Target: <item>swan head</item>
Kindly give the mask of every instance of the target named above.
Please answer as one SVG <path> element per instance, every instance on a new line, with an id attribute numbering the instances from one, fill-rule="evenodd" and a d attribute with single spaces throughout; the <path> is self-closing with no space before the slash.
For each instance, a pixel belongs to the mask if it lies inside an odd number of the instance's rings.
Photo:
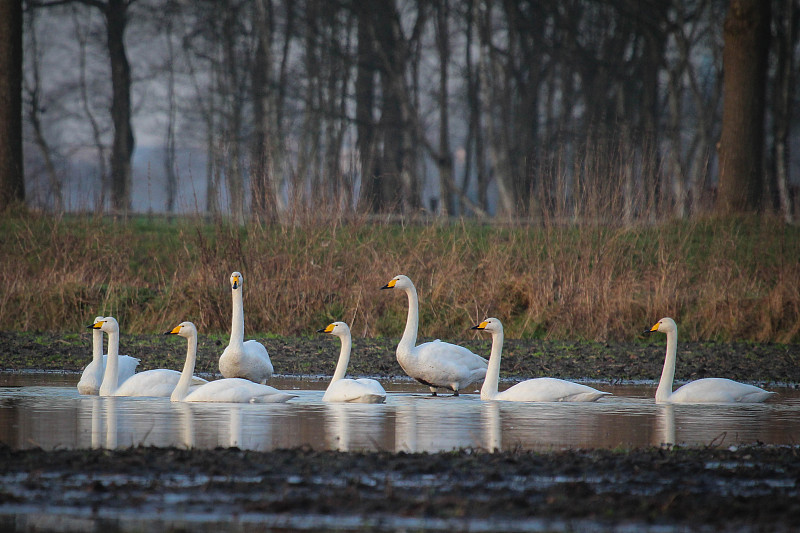
<path id="1" fill-rule="evenodd" d="M 499 332 L 503 332 L 503 328 L 502 324 L 500 320 L 496 318 L 487 318 L 479 324 L 471 328 L 471 329 L 488 331 L 492 333 Z"/>
<path id="2" fill-rule="evenodd" d="M 241 287 L 243 282 L 243 277 L 241 273 L 236 271 L 231 274 L 230 279 L 232 290 L 235 290 Z"/>
<path id="3" fill-rule="evenodd" d="M 414 288 L 412 281 L 405 275 L 396 276 L 380 289 L 405 289 Z"/>
<path id="4" fill-rule="evenodd" d="M 119 333 L 119 327 L 118 323 L 115 318 L 110 316 L 108 317 L 97 317 L 94 323 L 88 328 L 96 330 L 100 330 L 107 333 Z"/>
<path id="5" fill-rule="evenodd" d="M 185 338 L 190 338 L 197 335 L 197 330 L 195 326 L 192 322 L 185 321 L 181 323 L 175 327 L 171 330 L 164 333 L 166 335 L 178 335 Z"/>
<path id="6" fill-rule="evenodd" d="M 675 322 L 672 318 L 666 317 L 660 320 L 649 329 L 644 332 L 646 333 L 658 332 L 667 333 L 677 330 L 677 326 Z"/>
<path id="7" fill-rule="evenodd" d="M 350 331 L 348 325 L 343 322 L 338 321 L 329 324 L 326 328 L 320 329 L 316 332 L 322 333 L 326 333 L 338 336 L 343 336 L 348 335 Z"/>

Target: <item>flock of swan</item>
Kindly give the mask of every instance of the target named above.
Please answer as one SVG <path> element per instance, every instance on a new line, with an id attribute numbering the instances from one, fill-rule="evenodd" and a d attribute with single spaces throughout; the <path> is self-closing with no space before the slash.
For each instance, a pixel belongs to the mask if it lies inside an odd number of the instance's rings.
<path id="1" fill-rule="evenodd" d="M 194 376 L 197 353 L 198 332 L 193 322 L 183 322 L 166 333 L 187 338 L 187 356 L 182 372 L 162 368 L 135 373 L 139 360 L 119 353 L 119 324 L 112 316 L 96 317 L 93 325 L 93 359 L 85 368 L 77 387 L 81 395 L 169 397 L 175 402 L 271 403 L 287 401 L 297 396 L 265 384 L 275 372 L 266 348 L 255 340 L 244 341 L 243 275 L 234 271 L 230 277 L 232 293 L 232 324 L 229 344 L 219 358 L 219 369 L 223 378 L 211 381 Z M 397 361 L 406 374 L 428 387 L 435 397 L 439 389 L 447 389 L 457 396 L 464 387 L 483 381 L 480 393 L 481 400 L 537 402 L 593 402 L 610 394 L 585 385 L 555 378 L 539 378 L 522 381 L 503 391 L 497 390 L 504 337 L 502 323 L 496 318 L 488 318 L 472 328 L 492 334 L 491 352 L 488 360 L 461 346 L 437 340 L 417 345 L 419 321 L 419 299 L 413 283 L 407 276 L 398 275 L 381 288 L 405 291 L 408 298 L 408 315 L 405 329 L 396 351 Z M 645 333 L 662 332 L 668 336 L 665 361 L 655 398 L 656 403 L 748 403 L 763 402 L 774 394 L 758 387 L 722 378 L 705 378 L 688 383 L 673 392 L 677 345 L 677 326 L 672 318 L 663 318 Z M 341 347 L 335 372 L 323 396 L 324 402 L 384 403 L 387 391 L 374 379 L 345 379 L 351 354 L 352 340 L 349 326 L 343 322 L 334 322 L 317 332 L 339 336 Z M 108 336 L 108 354 L 102 353 L 104 331 Z"/>

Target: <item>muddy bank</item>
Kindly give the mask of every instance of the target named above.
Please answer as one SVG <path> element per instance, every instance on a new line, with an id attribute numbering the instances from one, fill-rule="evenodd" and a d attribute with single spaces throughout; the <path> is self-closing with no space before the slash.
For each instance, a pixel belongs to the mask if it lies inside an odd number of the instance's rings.
<path id="1" fill-rule="evenodd" d="M 572 451 L 546 453 L 519 452 L 491 453 L 466 451 L 436 454 L 349 453 L 284 450 L 266 453 L 240 451 L 236 449 L 194 450 L 139 448 L 117 451 L 16 451 L 0 445 L 0 530 L 31 529 L 37 511 L 83 519 L 84 529 L 101 518 L 107 531 L 135 529 L 147 524 L 179 530 L 189 527 L 203 530 L 224 525 L 225 529 L 270 530 L 277 525 L 293 529 L 384 530 L 476 529 L 522 531 L 536 527 L 550 530 L 603 529 L 622 524 L 636 528 L 664 526 L 741 531 L 757 530 L 788 531 L 800 524 L 800 464 L 798 447 L 745 447 L 737 449 L 655 449 Z"/>
<path id="2" fill-rule="evenodd" d="M 503 353 L 502 376 L 524 378 L 547 376 L 562 378 L 604 380 L 656 380 L 661 372 L 665 350 L 664 337 L 638 343 L 607 343 L 507 339 Z M 779 382 L 800 383 L 800 346 L 765 343 L 707 343 L 688 342 L 680 344 L 676 380 L 686 380 L 717 376 L 751 382 Z M 77 334 L 0 332 L 0 370 L 22 370 L 27 369 L 79 371 L 91 360 L 91 333 L 87 331 Z M 268 349 L 277 373 L 287 375 L 332 375 L 339 349 L 338 342 L 329 336 L 321 335 L 311 337 L 289 338 L 258 338 Z M 182 368 L 186 347 L 184 340 L 162 335 L 125 335 L 121 339 L 121 352 L 141 359 L 140 370 L 155 368 Z M 355 338 L 349 374 L 392 377 L 404 375 L 395 359 L 396 339 L 371 339 Z M 198 350 L 197 373 L 213 373 L 217 371 L 217 361 L 228 340 L 200 335 Z M 490 340 L 468 339 L 459 343 L 488 358 Z"/>

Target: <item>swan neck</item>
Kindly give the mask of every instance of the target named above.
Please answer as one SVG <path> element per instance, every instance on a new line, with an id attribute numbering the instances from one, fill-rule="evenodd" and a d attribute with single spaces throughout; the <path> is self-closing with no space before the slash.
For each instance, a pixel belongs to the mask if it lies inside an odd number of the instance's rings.
<path id="1" fill-rule="evenodd" d="M 95 328 L 92 332 L 92 360 L 102 365 L 103 345 L 103 331 Z"/>
<path id="2" fill-rule="evenodd" d="M 101 396 L 113 395 L 118 387 L 118 368 L 119 336 L 119 331 L 109 332 L 108 350 L 106 367 L 102 383 L 99 392 Z"/>
<path id="3" fill-rule="evenodd" d="M 409 306 L 405 330 L 398 346 L 398 353 L 402 350 L 411 351 L 416 344 L 418 332 L 419 316 L 419 302 L 417 292 L 413 285 L 405 290 L 408 297 Z"/>
<path id="4" fill-rule="evenodd" d="M 672 393 L 676 361 L 677 341 L 677 330 L 666 332 L 667 337 L 667 341 L 665 361 L 660 381 L 657 389 L 655 398 L 657 402 L 666 401 Z"/>
<path id="5" fill-rule="evenodd" d="M 498 393 L 498 384 L 502 350 L 504 339 L 504 334 L 502 331 L 492 332 L 492 343 L 489 361 L 483 384 L 481 388 L 481 399 L 486 400 L 493 399 Z"/>
<path id="6" fill-rule="evenodd" d="M 196 363 L 197 345 L 197 335 L 194 334 L 187 338 L 187 354 L 184 366 L 179 380 L 170 398 L 173 401 L 181 401 L 187 396 L 194 371 Z"/>
<path id="7" fill-rule="evenodd" d="M 232 290 L 232 320 L 230 344 L 243 344 L 244 337 L 243 299 L 241 286 L 238 290 Z"/>
<path id="8" fill-rule="evenodd" d="M 335 372 L 331 380 L 331 384 L 345 377 L 350 358 L 352 343 L 352 339 L 350 334 L 341 336 L 341 349 Z"/>

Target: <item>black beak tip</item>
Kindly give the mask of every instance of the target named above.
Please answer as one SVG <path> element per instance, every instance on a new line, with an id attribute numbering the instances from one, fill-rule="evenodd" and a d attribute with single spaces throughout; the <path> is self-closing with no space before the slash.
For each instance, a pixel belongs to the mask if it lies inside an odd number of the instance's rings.
<path id="1" fill-rule="evenodd" d="M 472 330 L 478 330 L 482 328 L 478 327 L 481 325 L 476 325 L 470 328 Z"/>
<path id="2" fill-rule="evenodd" d="M 163 333 L 165 334 L 163 335 L 168 335 L 172 334 L 172 331 L 168 331 Z"/>
<path id="3" fill-rule="evenodd" d="M 94 329 L 94 324 L 87 326 L 87 329 Z"/>
<path id="4" fill-rule="evenodd" d="M 317 333 L 324 333 L 325 331 L 324 327 L 323 329 L 319 329 L 318 328 Z"/>
<path id="5" fill-rule="evenodd" d="M 641 333 L 643 335 L 649 335 L 654 332 L 652 330 L 648 328 L 648 329 L 643 330 Z"/>
<path id="6" fill-rule="evenodd" d="M 387 284 L 383 286 L 379 289 L 383 290 L 387 289 L 391 289 L 393 287 L 391 287 Z"/>

